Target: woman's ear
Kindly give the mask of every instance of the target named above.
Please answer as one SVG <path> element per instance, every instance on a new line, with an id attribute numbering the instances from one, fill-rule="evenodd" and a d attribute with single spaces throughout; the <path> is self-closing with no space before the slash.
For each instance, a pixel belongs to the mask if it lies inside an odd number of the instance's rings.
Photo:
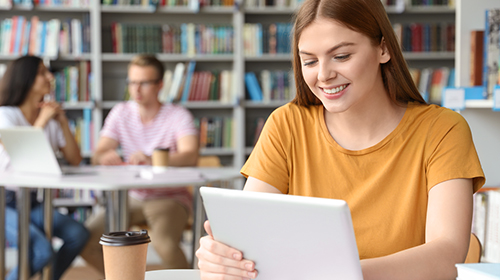
<path id="1" fill-rule="evenodd" d="M 383 64 L 387 63 L 390 59 L 391 58 L 386 44 L 385 39 L 386 38 L 382 37 L 380 45 L 380 57 L 379 61 L 382 65 Z"/>

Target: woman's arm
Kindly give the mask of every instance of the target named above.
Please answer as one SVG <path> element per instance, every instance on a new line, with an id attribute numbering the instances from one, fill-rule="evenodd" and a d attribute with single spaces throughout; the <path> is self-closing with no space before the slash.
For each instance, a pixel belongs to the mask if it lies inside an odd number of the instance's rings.
<path id="1" fill-rule="evenodd" d="M 200 269 L 201 277 L 203 280 L 212 279 L 218 279 L 237 280 L 255 278 L 257 275 L 254 262 L 243 258 L 243 254 L 239 250 L 230 247 L 222 243 L 215 241 L 212 234 L 208 220 L 205 224 L 205 228 L 208 234 L 207 236 L 201 238 L 200 243 L 200 247 L 195 254 L 198 258 L 198 265 Z M 281 193 L 280 191 L 271 185 L 250 176 L 244 186 L 244 191 L 252 191 L 276 193 Z"/>
<path id="2" fill-rule="evenodd" d="M 61 148 L 62 154 L 63 152 L 64 157 L 71 165 L 75 166 L 79 165 L 82 159 L 81 155 L 80 150 L 77 144 L 74 136 L 71 131 L 69 127 L 68 121 L 63 111 L 58 113 L 57 119 L 60 124 L 66 144 L 65 146 Z"/>
<path id="3" fill-rule="evenodd" d="M 64 157 L 68 162 L 70 164 L 75 166 L 80 164 L 82 159 L 80 151 L 75 139 L 69 128 L 68 120 L 63 109 L 62 109 L 61 105 L 53 101 L 48 101 L 50 102 L 45 102 L 40 105 L 40 111 L 36 120 L 33 125 L 35 127 L 39 127 L 43 129 L 52 118 L 59 122 L 66 144 L 65 146 L 61 148 Z"/>
<path id="4" fill-rule="evenodd" d="M 472 210 L 472 179 L 454 179 L 437 184 L 429 192 L 429 196 L 426 223 L 426 243 L 422 245 L 387 256 L 378 258 L 362 260 L 361 263 L 365 280 L 380 279 L 388 280 L 395 279 L 456 279 L 456 269 L 454 265 L 464 261 L 467 253 L 471 230 Z"/>

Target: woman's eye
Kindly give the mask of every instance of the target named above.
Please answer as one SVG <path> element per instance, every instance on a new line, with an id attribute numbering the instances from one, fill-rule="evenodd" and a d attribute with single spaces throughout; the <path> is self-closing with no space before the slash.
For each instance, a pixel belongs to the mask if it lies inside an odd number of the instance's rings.
<path id="1" fill-rule="evenodd" d="M 334 57 L 335 60 L 345 60 L 349 58 L 350 56 L 350 54 L 345 54 L 347 55 L 339 55 Z"/>
<path id="2" fill-rule="evenodd" d="M 305 61 L 304 63 L 303 61 L 303 66 L 308 66 L 312 65 L 317 61 Z"/>

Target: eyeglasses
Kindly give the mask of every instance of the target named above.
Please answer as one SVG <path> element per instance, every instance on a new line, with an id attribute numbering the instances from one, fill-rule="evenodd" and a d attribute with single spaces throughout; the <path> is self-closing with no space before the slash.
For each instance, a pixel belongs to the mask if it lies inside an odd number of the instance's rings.
<path id="1" fill-rule="evenodd" d="M 127 86 L 131 87 L 135 87 L 148 88 L 153 86 L 159 82 L 161 80 L 157 80 L 139 81 L 131 81 L 127 80 L 126 82 Z"/>

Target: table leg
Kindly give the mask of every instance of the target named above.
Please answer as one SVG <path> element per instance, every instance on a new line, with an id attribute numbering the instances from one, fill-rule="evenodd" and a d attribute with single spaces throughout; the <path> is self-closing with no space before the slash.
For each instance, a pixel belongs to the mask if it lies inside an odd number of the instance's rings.
<path id="1" fill-rule="evenodd" d="M 52 189 L 44 189 L 43 202 L 44 200 L 44 229 L 46 238 L 51 242 L 53 235 L 53 214 L 52 193 Z M 53 263 L 51 260 L 44 268 L 42 274 L 42 280 L 51 280 L 53 277 Z"/>
<path id="2" fill-rule="evenodd" d="M 118 231 L 124 231 L 128 229 L 128 190 L 117 190 L 112 191 L 105 191 L 106 199 L 106 216 L 105 233 L 108 233 Z"/>
<path id="3" fill-rule="evenodd" d="M 0 277 L 4 278 L 5 272 L 5 211 L 6 203 L 5 192 L 5 188 L 2 186 L 0 186 Z"/>
<path id="4" fill-rule="evenodd" d="M 119 190 L 118 193 L 118 218 L 119 216 L 118 225 L 118 229 L 121 231 L 127 231 L 129 228 L 129 221 L 128 200 L 128 190 Z"/>
<path id="5" fill-rule="evenodd" d="M 18 191 L 17 206 L 19 219 L 18 224 L 18 280 L 28 280 L 30 276 L 29 261 L 29 235 L 30 213 L 30 188 L 20 188 L 19 193 Z"/>

